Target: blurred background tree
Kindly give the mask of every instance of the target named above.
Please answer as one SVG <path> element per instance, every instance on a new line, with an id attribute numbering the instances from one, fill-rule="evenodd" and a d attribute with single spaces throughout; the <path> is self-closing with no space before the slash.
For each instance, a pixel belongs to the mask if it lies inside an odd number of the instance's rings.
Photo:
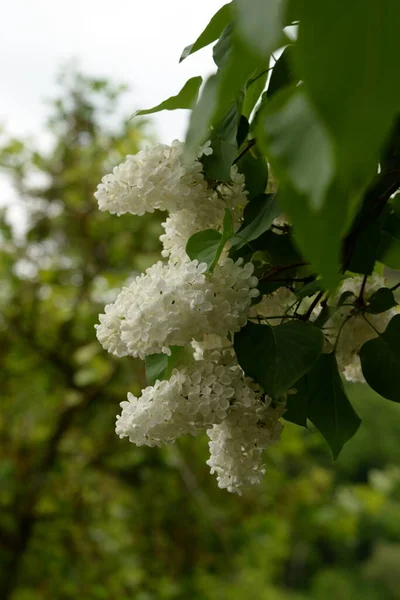
<path id="1" fill-rule="evenodd" d="M 267 475 L 263 484 L 238 498 L 218 489 L 205 464 L 208 446 L 203 438 L 181 442 L 161 450 L 134 447 L 114 434 L 115 415 L 128 390 L 137 394 L 145 382 L 141 363 L 129 358 L 116 360 L 102 350 L 95 337 L 94 326 L 105 303 L 113 299 L 122 283 L 158 259 L 161 215 L 111 217 L 99 211 L 92 195 L 103 174 L 127 154 L 136 152 L 149 134 L 147 124 L 118 117 L 118 101 L 123 88 L 69 71 L 63 78 L 60 98 L 52 105 L 48 128 L 50 146 L 47 151 L 38 150 L 34 143 L 1 136 L 0 163 L 23 205 L 26 232 L 14 232 L 3 211 L 0 226 L 0 379 L 1 401 L 0 428 L 0 597 L 5 600 L 130 599 L 244 599 L 254 596 L 262 600 L 333 599 L 393 600 L 400 597 L 400 467 L 400 407 L 389 402 L 383 403 L 361 386 L 350 387 L 351 397 L 364 423 L 334 468 L 319 433 L 299 431 L 288 423 L 281 443 L 266 456 Z"/>

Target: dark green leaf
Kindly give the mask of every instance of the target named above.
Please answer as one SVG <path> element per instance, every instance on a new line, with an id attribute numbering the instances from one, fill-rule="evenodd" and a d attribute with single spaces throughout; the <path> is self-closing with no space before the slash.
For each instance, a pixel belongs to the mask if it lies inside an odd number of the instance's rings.
<path id="1" fill-rule="evenodd" d="M 291 321 L 277 326 L 257 325 L 250 322 L 235 335 L 234 344 L 239 363 L 247 375 L 251 377 L 260 384 L 268 395 L 277 398 L 281 396 L 306 373 L 318 359 L 322 351 L 323 343 L 323 336 L 321 330 L 314 327 L 309 323 L 298 321 Z"/>
<path id="2" fill-rule="evenodd" d="M 237 19 L 236 23 L 239 34 L 242 39 L 254 54 L 264 59 L 269 59 L 271 52 L 280 46 L 283 38 L 283 12 L 284 8 L 282 0 L 253 0 L 250 7 L 248 0 L 234 0 L 233 7 Z"/>
<path id="3" fill-rule="evenodd" d="M 293 50 L 292 46 L 288 46 L 282 53 L 275 64 L 271 74 L 267 92 L 267 97 L 270 99 L 277 92 L 295 81 L 292 65 L 292 56 Z"/>
<path id="4" fill-rule="evenodd" d="M 386 398 L 396 402 L 400 402 L 400 315 L 396 315 L 390 321 L 384 333 L 367 342 L 361 347 L 360 356 L 363 374 L 368 384 L 379 394 Z"/>
<path id="5" fill-rule="evenodd" d="M 326 303 L 323 303 L 322 308 L 317 318 L 313 322 L 314 326 L 321 328 L 322 328 L 332 315 L 334 311 L 334 309 Z"/>
<path id="6" fill-rule="evenodd" d="M 247 243 L 258 238 L 266 231 L 270 228 L 273 220 L 279 213 L 279 209 L 277 205 L 276 198 L 273 194 L 262 194 L 255 198 L 246 206 L 244 214 L 244 221 L 243 225 L 232 240 L 232 246 L 239 249 Z"/>
<path id="7" fill-rule="evenodd" d="M 378 260 L 384 264 L 394 269 L 400 269 L 400 219 L 396 214 L 392 213 L 387 218 L 382 228 L 380 239 L 380 244 L 378 252 Z"/>
<path id="8" fill-rule="evenodd" d="M 397 193 L 392 199 L 392 206 L 396 217 L 400 219 L 400 193 Z"/>
<path id="9" fill-rule="evenodd" d="M 140 110 L 135 113 L 135 116 L 151 114 L 164 110 L 191 109 L 197 100 L 199 89 L 202 82 L 202 77 L 198 76 L 188 80 L 178 94 L 169 98 L 158 105 L 150 109 Z"/>
<path id="10" fill-rule="evenodd" d="M 366 225 L 358 234 L 352 251 L 351 258 L 348 265 L 348 270 L 357 273 L 370 275 L 373 271 L 378 256 L 381 236 L 381 224 L 379 219 L 375 219 L 374 221 Z"/>
<path id="11" fill-rule="evenodd" d="M 169 378 L 182 350 L 182 347 L 176 346 L 170 347 L 171 355 L 169 356 L 165 354 L 158 354 L 148 355 L 145 360 L 145 364 L 147 384 L 151 387 L 158 380 L 163 380 Z"/>
<path id="12" fill-rule="evenodd" d="M 251 200 L 264 193 L 268 182 L 268 166 L 265 158 L 249 150 L 242 157 L 236 164 L 237 164 L 239 172 L 245 176 L 246 189 L 248 192 L 248 199 Z"/>
<path id="13" fill-rule="evenodd" d="M 186 47 L 183 51 L 179 62 L 183 61 L 188 56 L 196 52 L 216 40 L 220 35 L 231 19 L 231 2 L 221 7 L 211 19 L 206 27 L 194 43 Z"/>
<path id="14" fill-rule="evenodd" d="M 295 265 L 296 269 L 298 264 L 302 262 L 302 258 L 295 247 L 291 233 L 283 234 L 277 234 L 269 230 L 256 241 L 256 248 L 259 249 L 264 250 L 271 264 L 278 268 L 285 267 L 285 271 L 289 265 Z"/>
<path id="15" fill-rule="evenodd" d="M 372 294 L 368 300 L 367 312 L 374 314 L 378 314 L 384 312 L 397 305 L 393 292 L 388 288 L 382 287 Z"/>
<path id="16" fill-rule="evenodd" d="M 221 181 L 225 182 L 230 180 L 231 174 L 231 168 L 234 160 L 237 154 L 237 146 L 236 144 L 217 136 L 212 136 L 211 139 L 212 154 L 203 158 L 204 172 L 207 177 L 216 181 Z"/>
<path id="17" fill-rule="evenodd" d="M 341 294 L 337 306 L 338 308 L 344 305 L 345 304 L 353 304 L 356 297 L 354 293 L 351 291 L 346 291 Z"/>
<path id="18" fill-rule="evenodd" d="M 301 3 L 301 12 L 298 39 L 294 47 L 301 76 L 313 102 L 335 141 L 340 170 L 350 187 L 350 196 L 361 192 L 375 172 L 381 146 L 384 142 L 394 118 L 399 109 L 400 81 L 398 74 L 398 58 L 400 54 L 400 3 L 396 0 L 324 0 L 308 0 Z"/>
<path id="19" fill-rule="evenodd" d="M 246 139 L 249 132 L 249 123 L 246 117 L 242 114 L 241 116 L 240 114 L 239 124 L 237 132 L 236 141 L 239 148 Z"/>
<path id="20" fill-rule="evenodd" d="M 339 373 L 334 353 L 321 355 L 318 361 L 307 375 L 308 409 L 308 419 L 316 426 L 330 446 L 334 459 L 337 458 L 343 446 L 357 431 L 361 422 L 347 398 Z"/>
<path id="21" fill-rule="evenodd" d="M 308 374 L 306 374 L 294 385 L 293 389 L 296 390 L 296 394 L 290 394 L 287 396 L 286 409 L 283 418 L 288 421 L 296 424 L 300 426 L 307 427 L 308 403 L 309 399 L 308 386 Z"/>

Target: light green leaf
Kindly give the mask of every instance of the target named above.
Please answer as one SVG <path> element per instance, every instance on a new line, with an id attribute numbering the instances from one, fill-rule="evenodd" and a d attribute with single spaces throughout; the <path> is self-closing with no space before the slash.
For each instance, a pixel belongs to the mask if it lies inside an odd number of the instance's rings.
<path id="1" fill-rule="evenodd" d="M 336 181 L 328 191 L 325 204 L 318 212 L 311 210 L 305 197 L 297 193 L 287 185 L 282 185 L 279 194 L 279 201 L 284 211 L 293 223 L 293 237 L 304 256 L 311 264 L 313 271 L 322 275 L 322 285 L 327 289 L 333 289 L 340 281 L 340 268 L 342 241 L 346 232 L 352 215 L 347 196 Z"/>
<path id="2" fill-rule="evenodd" d="M 323 336 L 321 330 L 314 327 L 309 323 L 298 321 L 291 321 L 277 326 L 259 325 L 250 322 L 235 335 L 234 344 L 239 363 L 247 375 L 251 377 L 261 385 L 266 393 L 272 397 L 279 398 L 308 371 L 318 359 L 322 351 L 323 343 Z"/>
<path id="3" fill-rule="evenodd" d="M 211 19 L 206 27 L 194 43 L 185 47 L 180 58 L 180 63 L 188 56 L 207 46 L 218 38 L 231 19 L 231 2 L 221 7 Z"/>
<path id="4" fill-rule="evenodd" d="M 343 446 L 356 432 L 360 426 L 361 420 L 355 412 L 346 395 L 339 373 L 334 353 L 321 355 L 318 361 L 307 375 L 306 389 L 308 394 L 308 417 L 324 437 L 330 447 L 334 459 L 337 458 Z"/>
<path id="5" fill-rule="evenodd" d="M 260 58 L 268 59 L 272 51 L 276 49 L 282 44 L 283 34 L 283 18 L 284 4 L 283 0 L 253 0 L 249 6 L 248 0 L 234 0 L 233 5 L 234 14 L 236 18 L 236 27 L 241 38 L 254 54 Z"/>
<path id="6" fill-rule="evenodd" d="M 388 399 L 396 402 L 400 402 L 400 315 L 396 315 L 390 321 L 384 333 L 365 343 L 362 347 L 360 352 L 360 356 L 363 374 L 368 384 L 379 394 Z"/>
<path id="7" fill-rule="evenodd" d="M 191 109 L 197 100 L 200 86 L 202 82 L 202 77 L 198 76 L 188 80 L 178 94 L 169 98 L 158 105 L 150 109 L 139 110 L 135 114 L 135 116 L 151 114 L 164 110 Z"/>
<path id="8" fill-rule="evenodd" d="M 222 234 L 214 229 L 207 229 L 193 234 L 189 239 L 186 246 L 186 252 L 191 260 L 197 260 L 201 263 L 206 263 L 209 271 L 214 261 L 220 246 L 222 238 Z"/>
<path id="9" fill-rule="evenodd" d="M 182 347 L 176 346 L 170 346 L 171 355 L 169 356 L 165 354 L 158 354 L 148 355 L 145 359 L 146 378 L 149 386 L 152 386 L 158 380 L 163 380 L 169 378 L 182 350 Z"/>
<path id="10" fill-rule="evenodd" d="M 199 263 L 203 262 L 207 264 L 209 272 L 213 272 L 225 245 L 228 240 L 234 233 L 232 216 L 229 209 L 225 209 L 223 224 L 223 231 L 221 233 L 213 229 L 203 230 L 192 235 L 189 239 L 186 246 L 186 251 L 191 260 L 197 259 Z"/>
<path id="11" fill-rule="evenodd" d="M 242 112 L 245 117 L 249 118 L 261 95 L 265 88 L 266 83 L 268 76 L 268 69 L 264 68 L 261 68 L 258 73 L 256 73 L 254 77 L 249 80 L 246 86 L 245 97 L 243 104 Z"/>
<path id="12" fill-rule="evenodd" d="M 380 150 L 395 116 L 399 110 L 400 82 L 399 72 L 400 40 L 400 3 L 396 0 L 324 0 L 309 0 L 301 3 L 298 39 L 294 47 L 300 76 L 314 104 L 334 139 L 341 173 L 349 185 L 352 196 L 361 192 L 375 172 Z"/>
<path id="13" fill-rule="evenodd" d="M 223 68 L 227 63 L 231 55 L 232 51 L 232 39 L 233 25 L 229 24 L 223 31 L 218 41 L 213 48 L 213 59 L 218 68 Z"/>
<path id="14" fill-rule="evenodd" d="M 281 180 L 288 183 L 296 192 L 305 196 L 311 209 L 318 210 L 322 207 L 325 201 L 327 191 L 332 180 L 335 170 L 333 151 L 325 128 L 316 114 L 303 90 L 297 87 L 275 94 L 271 102 L 267 104 L 259 117 L 256 137 L 265 143 L 266 149 L 275 171 Z"/>
<path id="15" fill-rule="evenodd" d="M 187 152 L 189 156 L 195 155 L 197 149 L 207 138 L 209 126 L 217 108 L 217 86 L 216 75 L 211 75 L 206 82 L 201 95 L 196 105 L 192 111 L 186 137 L 186 144 Z"/>

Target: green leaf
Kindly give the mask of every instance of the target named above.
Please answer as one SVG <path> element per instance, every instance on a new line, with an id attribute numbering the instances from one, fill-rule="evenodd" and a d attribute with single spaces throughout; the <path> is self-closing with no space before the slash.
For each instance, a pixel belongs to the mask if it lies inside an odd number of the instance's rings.
<path id="1" fill-rule="evenodd" d="M 218 72 L 218 107 L 214 119 L 214 123 L 219 121 L 234 101 L 241 97 L 243 100 L 248 82 L 261 70 L 267 68 L 268 64 L 260 61 L 252 56 L 237 37 L 233 35 L 230 51 L 225 56 L 225 60 L 220 64 Z"/>
<path id="2" fill-rule="evenodd" d="M 202 77 L 198 76 L 188 80 L 178 94 L 169 98 L 158 105 L 150 109 L 140 110 L 135 113 L 135 116 L 151 114 L 164 110 L 191 109 L 197 100 L 200 86 L 202 82 Z"/>
<path id="3" fill-rule="evenodd" d="M 307 375 L 306 387 L 308 395 L 308 417 L 321 433 L 329 445 L 335 460 L 337 458 L 343 446 L 358 430 L 361 420 L 355 412 L 346 395 L 339 373 L 334 353 L 321 355 L 318 361 Z"/>
<path id="4" fill-rule="evenodd" d="M 209 271 L 219 250 L 222 239 L 222 234 L 216 230 L 212 229 L 207 229 L 193 234 L 189 239 L 186 245 L 186 252 L 192 261 L 197 259 L 200 263 L 206 263 Z"/>
<path id="5" fill-rule="evenodd" d="M 243 103 L 243 110 L 242 108 L 243 115 L 249 118 L 263 91 L 264 91 L 266 83 L 268 76 L 269 70 L 265 68 L 261 68 L 254 77 L 249 80 L 246 86 L 244 102 Z"/>
<path id="6" fill-rule="evenodd" d="M 213 59 L 218 68 L 222 68 L 227 64 L 232 53 L 232 34 L 233 28 L 232 24 L 228 24 L 222 33 L 218 41 L 213 48 Z"/>
<path id="7" fill-rule="evenodd" d="M 341 295 L 337 304 L 337 309 L 345 304 L 353 304 L 356 298 L 356 295 L 351 291 L 346 291 L 341 294 Z"/>
<path id="8" fill-rule="evenodd" d="M 279 398 L 310 369 L 320 356 L 323 346 L 323 335 L 320 329 L 315 328 L 311 324 L 300 321 L 291 321 L 277 326 L 259 325 L 250 322 L 234 336 L 234 345 L 239 363 L 247 375 L 251 377 L 261 385 L 266 393 L 272 397 Z"/>
<path id="9" fill-rule="evenodd" d="M 317 327 L 322 328 L 332 315 L 334 313 L 334 309 L 330 306 L 329 305 L 324 303 L 320 312 L 318 316 L 313 323 L 315 327 Z"/>
<path id="10" fill-rule="evenodd" d="M 226 208 L 224 213 L 223 226 L 222 237 L 224 241 L 225 244 L 234 234 L 234 230 L 232 214 L 230 210 Z"/>
<path id="11" fill-rule="evenodd" d="M 295 384 L 293 389 L 296 390 L 296 394 L 290 394 L 287 396 L 286 409 L 285 413 L 283 414 L 283 418 L 288 421 L 296 424 L 300 426 L 307 427 L 308 404 L 309 400 L 308 385 L 308 374 L 306 374 Z"/>
<path id="12" fill-rule="evenodd" d="M 334 140 L 341 174 L 345 177 L 352 195 L 361 192 L 375 172 L 380 150 L 396 114 L 399 110 L 400 80 L 398 73 L 398 58 L 400 54 L 400 3 L 396 0 L 324 0 L 309 0 L 301 3 L 300 22 L 295 50 L 300 75 L 313 103 L 327 126 Z"/>
<path id="13" fill-rule="evenodd" d="M 388 288 L 382 287 L 372 294 L 368 300 L 367 312 L 374 314 L 378 314 L 384 312 L 397 305 L 397 303 L 394 297 L 393 291 Z"/>
<path id="14" fill-rule="evenodd" d="M 279 200 L 283 210 L 294 224 L 293 231 L 294 240 L 301 251 L 305 259 L 311 263 L 312 270 L 322 276 L 322 283 L 326 289 L 333 289 L 338 283 L 340 279 L 340 269 L 342 246 L 342 241 L 348 228 L 353 206 L 349 204 L 347 195 L 340 186 L 338 182 L 334 182 L 328 191 L 324 206 L 317 212 L 311 209 L 305 197 L 298 194 L 288 186 L 284 184 L 280 187 Z"/>
<path id="15" fill-rule="evenodd" d="M 325 128 L 316 114 L 303 90 L 298 88 L 293 88 L 276 94 L 271 102 L 267 104 L 259 117 L 256 136 L 264 143 L 274 169 L 280 180 L 288 185 L 299 194 L 304 195 L 311 209 L 319 210 L 323 205 L 335 171 L 333 151 Z"/>
<path id="16" fill-rule="evenodd" d="M 256 56 L 265 59 L 269 59 L 270 53 L 281 45 L 283 36 L 283 17 L 284 3 L 280 0 L 253 0 L 250 7 L 248 0 L 234 0 L 233 7 L 236 18 L 236 24 L 239 35 L 246 44 Z"/>
<path id="17" fill-rule="evenodd" d="M 370 275 L 373 271 L 379 252 L 381 236 L 381 224 L 379 219 L 376 219 L 372 222 L 367 224 L 357 235 L 353 249 L 352 248 L 351 258 L 348 264 L 348 270 L 352 272 Z"/>
<path id="18" fill-rule="evenodd" d="M 295 79 L 292 66 L 292 61 L 293 47 L 288 45 L 282 53 L 274 65 L 268 85 L 267 94 L 268 99 L 271 99 L 274 94 L 285 87 L 295 82 Z"/>
<path id="19" fill-rule="evenodd" d="M 205 175 L 210 179 L 218 181 L 229 181 L 231 177 L 231 167 L 236 156 L 238 148 L 237 143 L 237 136 L 240 119 L 240 102 L 235 101 L 229 108 L 227 112 L 220 121 L 216 123 L 210 136 L 211 142 L 212 154 L 207 156 L 203 156 L 202 160 Z"/>
<path id="20" fill-rule="evenodd" d="M 234 233 L 232 215 L 229 209 L 225 209 L 223 224 L 223 231 L 221 233 L 213 229 L 203 230 L 192 235 L 189 239 L 186 246 L 186 251 L 191 260 L 197 259 L 200 263 L 205 262 L 208 267 L 208 271 L 212 272 L 217 264 L 226 243 Z"/>
<path id="21" fill-rule="evenodd" d="M 396 214 L 392 213 L 387 218 L 384 224 L 381 232 L 379 249 L 378 250 L 378 260 L 384 264 L 394 269 L 400 269 L 400 219 Z"/>
<path id="22" fill-rule="evenodd" d="M 324 290 L 321 280 L 316 280 L 308 282 L 300 287 L 296 288 L 296 296 L 301 299 L 312 296 L 319 292 Z"/>
<path id="23" fill-rule="evenodd" d="M 246 190 L 248 191 L 248 199 L 251 200 L 264 193 L 268 182 L 268 165 L 265 157 L 248 150 L 236 164 L 240 173 L 242 173 L 245 177 Z"/>
<path id="24" fill-rule="evenodd" d="M 217 86 L 216 75 L 211 75 L 207 80 L 201 95 L 197 103 L 193 109 L 191 115 L 186 137 L 186 146 L 189 156 L 195 155 L 197 149 L 207 138 L 209 125 L 216 110 L 217 104 Z"/>
<path id="25" fill-rule="evenodd" d="M 245 141 L 249 132 L 249 127 L 250 129 L 249 123 L 246 117 L 242 114 L 241 116 L 240 114 L 239 124 L 237 132 L 236 141 L 239 148 Z"/>
<path id="26" fill-rule="evenodd" d="M 216 135 L 211 137 L 211 146 L 213 153 L 208 156 L 204 156 L 203 162 L 205 175 L 210 179 L 223 182 L 229 181 L 231 176 L 231 168 L 234 160 L 237 154 L 237 144 L 224 139 Z"/>
<path id="27" fill-rule="evenodd" d="M 400 402 L 400 315 L 396 315 L 390 321 L 384 333 L 380 334 L 375 338 L 365 343 L 362 347 L 360 352 L 360 356 L 363 374 L 367 382 L 377 393 L 386 398 L 396 402 Z"/>
<path id="28" fill-rule="evenodd" d="M 231 19 L 231 2 L 223 6 L 217 11 L 201 34 L 194 43 L 185 47 L 180 58 L 179 62 L 181 62 L 188 56 L 207 46 L 218 38 Z"/>
<path id="29" fill-rule="evenodd" d="M 270 228 L 273 220 L 279 213 L 275 195 L 271 194 L 261 194 L 246 205 L 244 213 L 244 223 L 235 236 L 231 241 L 236 250 L 242 247 L 253 240 L 255 240 Z"/>
<path id="30" fill-rule="evenodd" d="M 145 359 L 145 366 L 147 383 L 150 387 L 158 380 L 163 380 L 169 378 L 182 350 L 182 347 L 176 346 L 170 346 L 171 355 L 169 356 L 165 354 L 158 354 L 148 355 Z"/>

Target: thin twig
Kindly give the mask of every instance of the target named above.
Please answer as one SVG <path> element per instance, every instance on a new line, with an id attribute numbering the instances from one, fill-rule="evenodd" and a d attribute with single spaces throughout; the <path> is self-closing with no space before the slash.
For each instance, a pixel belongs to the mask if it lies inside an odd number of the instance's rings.
<path id="1" fill-rule="evenodd" d="M 323 296 L 325 293 L 325 291 L 320 291 L 317 295 L 312 302 L 310 306 L 306 312 L 302 315 L 300 315 L 300 318 L 305 321 L 307 321 L 310 317 L 314 309 L 318 304 L 321 300 Z"/>
<path id="2" fill-rule="evenodd" d="M 246 147 L 240 152 L 238 156 L 234 159 L 233 164 L 235 164 L 252 148 L 256 143 L 256 139 L 254 138 L 252 138 L 248 143 Z"/>
<path id="3" fill-rule="evenodd" d="M 400 287 L 400 282 L 390 288 L 391 291 L 394 291 Z"/>
<path id="4" fill-rule="evenodd" d="M 364 304 L 364 293 L 367 280 L 368 276 L 366 273 L 363 278 L 359 294 L 357 301 L 358 306 L 363 306 Z"/>

